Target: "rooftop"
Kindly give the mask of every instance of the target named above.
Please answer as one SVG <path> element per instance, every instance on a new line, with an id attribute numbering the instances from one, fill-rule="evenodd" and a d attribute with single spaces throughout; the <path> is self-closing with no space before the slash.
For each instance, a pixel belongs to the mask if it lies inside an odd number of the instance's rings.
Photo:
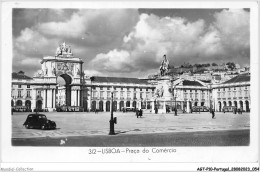
<path id="1" fill-rule="evenodd" d="M 246 74 L 241 74 L 243 75 L 239 75 L 223 83 L 224 84 L 236 83 L 243 82 L 249 82 L 250 80 L 250 75 Z"/>
<path id="2" fill-rule="evenodd" d="M 93 76 L 92 78 L 92 82 L 104 82 L 119 83 L 125 83 L 140 84 L 147 84 L 149 83 L 145 80 L 140 79 L 136 78 L 131 78 L 115 77 L 107 77 Z"/>
<path id="3" fill-rule="evenodd" d="M 183 82 L 184 87 L 185 86 L 204 86 L 202 84 L 197 81 L 185 80 Z"/>
<path id="4" fill-rule="evenodd" d="M 33 79 L 31 77 L 24 75 L 24 73 L 25 72 L 21 71 L 17 73 L 15 72 L 12 73 L 12 79 L 28 79 L 26 80 L 31 79 Z"/>

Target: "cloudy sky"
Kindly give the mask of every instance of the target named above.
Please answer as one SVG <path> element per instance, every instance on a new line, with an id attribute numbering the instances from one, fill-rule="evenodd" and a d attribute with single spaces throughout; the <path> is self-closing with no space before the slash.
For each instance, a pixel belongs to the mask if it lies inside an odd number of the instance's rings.
<path id="1" fill-rule="evenodd" d="M 71 46 L 75 56 L 83 59 L 84 63 L 84 70 L 86 75 L 137 77 L 144 77 L 158 72 L 162 57 L 165 53 L 172 66 L 179 66 L 185 62 L 193 63 L 203 63 L 214 62 L 221 63 L 231 61 L 244 65 L 249 64 L 250 60 L 249 21 L 250 11 L 245 9 L 13 9 L 13 71 L 17 72 L 21 70 L 25 71 L 28 76 L 33 76 L 35 72 L 41 68 L 40 60 L 45 56 L 54 56 L 57 47 L 64 41 Z"/>

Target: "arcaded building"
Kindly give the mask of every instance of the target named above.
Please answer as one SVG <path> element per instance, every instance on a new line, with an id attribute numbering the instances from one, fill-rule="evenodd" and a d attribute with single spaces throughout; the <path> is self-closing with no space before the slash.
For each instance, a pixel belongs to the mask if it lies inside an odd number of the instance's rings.
<path id="1" fill-rule="evenodd" d="M 223 107 L 226 106 L 234 106 L 238 108 L 241 108 L 243 111 L 250 112 L 250 103 L 251 105 L 250 96 L 250 75 L 248 74 L 243 74 L 235 77 L 223 83 L 219 84 L 213 86 L 213 99 L 216 111 L 222 111 Z"/>

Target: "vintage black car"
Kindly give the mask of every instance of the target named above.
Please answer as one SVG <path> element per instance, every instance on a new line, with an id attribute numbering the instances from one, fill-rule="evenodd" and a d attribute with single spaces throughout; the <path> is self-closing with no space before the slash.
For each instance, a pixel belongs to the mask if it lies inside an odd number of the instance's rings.
<path id="1" fill-rule="evenodd" d="M 43 114 L 29 114 L 27 117 L 26 121 L 24 122 L 23 126 L 25 126 L 25 128 L 29 129 L 33 128 L 44 129 L 42 130 L 49 129 L 56 129 L 56 123 L 54 121 L 48 120 L 46 116 Z"/>

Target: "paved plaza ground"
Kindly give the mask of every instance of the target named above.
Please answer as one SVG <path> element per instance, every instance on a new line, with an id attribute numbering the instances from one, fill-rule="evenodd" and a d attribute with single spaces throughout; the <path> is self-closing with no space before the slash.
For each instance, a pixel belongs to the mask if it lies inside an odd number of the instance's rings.
<path id="1" fill-rule="evenodd" d="M 115 112 L 113 116 L 117 117 L 118 122 L 115 126 L 116 135 L 134 135 L 138 134 L 167 133 L 191 132 L 210 131 L 244 130 L 250 130 L 250 118 L 249 113 L 237 114 L 216 112 L 216 119 L 212 119 L 209 112 L 186 114 L 178 114 L 178 116 L 174 116 L 174 114 L 152 114 L 148 111 L 144 113 L 142 118 L 136 118 L 135 113 L 131 112 L 124 113 L 120 112 Z M 75 136 L 85 136 L 108 135 L 109 131 L 109 125 L 110 113 L 106 112 L 102 112 L 97 114 L 93 113 L 85 112 L 45 112 L 47 118 L 56 122 L 57 126 L 56 130 L 25 129 L 23 126 L 24 121 L 29 113 L 14 113 L 12 116 L 12 138 L 30 138 L 49 137 L 53 138 Z"/>

